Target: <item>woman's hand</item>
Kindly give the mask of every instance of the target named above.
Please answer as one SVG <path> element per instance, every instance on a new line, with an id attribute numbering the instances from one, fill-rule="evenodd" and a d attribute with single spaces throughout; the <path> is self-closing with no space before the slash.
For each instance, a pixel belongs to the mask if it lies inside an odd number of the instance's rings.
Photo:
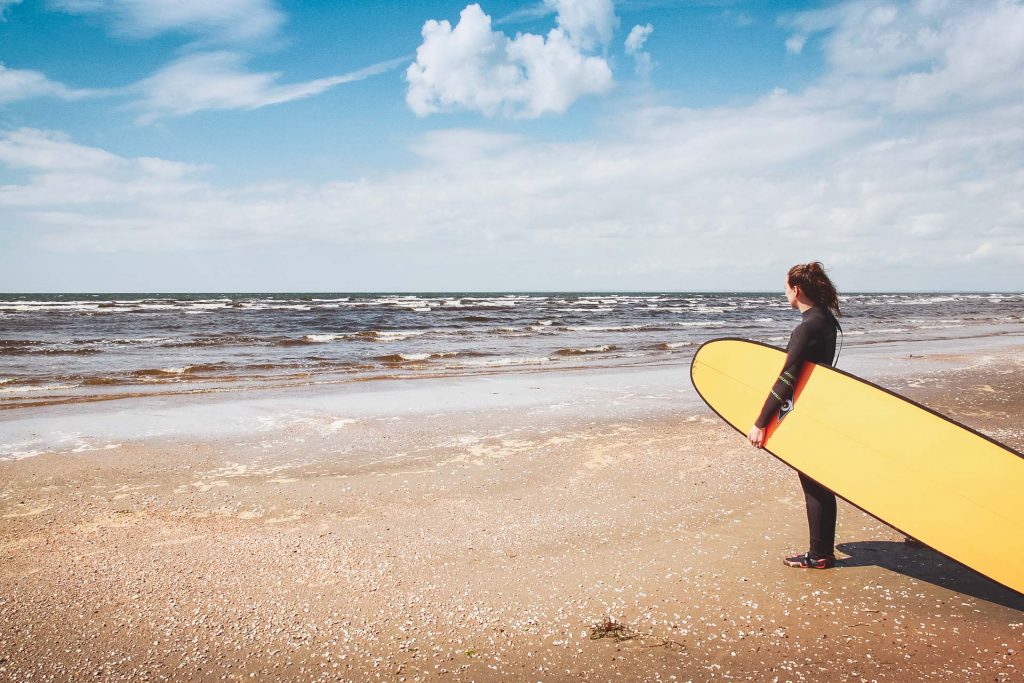
<path id="1" fill-rule="evenodd" d="M 754 426 L 749 432 L 748 437 L 749 442 L 754 446 L 758 448 L 763 448 L 766 431 L 765 429 Z"/>

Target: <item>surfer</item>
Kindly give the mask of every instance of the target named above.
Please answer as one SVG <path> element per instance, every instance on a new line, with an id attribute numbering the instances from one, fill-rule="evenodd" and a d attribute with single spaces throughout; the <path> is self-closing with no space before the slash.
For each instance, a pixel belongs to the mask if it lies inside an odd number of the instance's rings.
<path id="1" fill-rule="evenodd" d="M 837 332 L 839 328 L 837 317 L 841 315 L 837 291 L 820 262 L 794 265 L 788 272 L 785 283 L 785 293 L 790 306 L 800 311 L 803 320 L 792 332 L 788 345 L 784 368 L 768 395 L 761 412 L 748 436 L 749 442 L 759 449 L 764 446 L 766 427 L 776 414 L 782 419 L 792 407 L 791 399 L 802 364 L 806 361 L 829 366 L 834 364 Z M 834 549 L 836 518 L 836 498 L 834 493 L 803 474 L 798 473 L 805 497 L 811 548 L 804 554 L 784 558 L 784 563 L 790 567 L 826 569 L 835 565 Z"/>

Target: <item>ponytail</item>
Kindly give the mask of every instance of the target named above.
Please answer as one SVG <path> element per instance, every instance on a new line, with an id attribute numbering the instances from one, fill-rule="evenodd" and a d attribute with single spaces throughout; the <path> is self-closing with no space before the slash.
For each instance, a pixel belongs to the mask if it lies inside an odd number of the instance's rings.
<path id="1" fill-rule="evenodd" d="M 788 272 L 787 279 L 790 287 L 798 287 L 816 305 L 821 306 L 829 310 L 838 318 L 841 314 L 836 288 L 826 273 L 822 263 L 818 262 L 794 265 Z"/>

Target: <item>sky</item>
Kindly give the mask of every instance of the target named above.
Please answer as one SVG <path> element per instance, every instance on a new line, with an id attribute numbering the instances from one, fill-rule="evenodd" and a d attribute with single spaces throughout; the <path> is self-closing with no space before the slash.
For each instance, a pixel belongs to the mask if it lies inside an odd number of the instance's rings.
<path id="1" fill-rule="evenodd" d="M 508 291 L 772 291 L 793 263 L 822 260 L 841 291 L 1024 291 L 1024 0 L 813 1 L 727 0 L 566 0 L 451 2 L 217 0 L 0 0 L 0 292 Z"/>

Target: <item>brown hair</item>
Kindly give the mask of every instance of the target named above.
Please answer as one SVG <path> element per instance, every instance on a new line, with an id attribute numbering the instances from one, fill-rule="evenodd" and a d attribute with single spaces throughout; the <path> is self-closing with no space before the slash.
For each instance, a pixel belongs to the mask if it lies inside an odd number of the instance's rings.
<path id="1" fill-rule="evenodd" d="M 788 271 L 787 280 L 790 287 L 799 287 L 804 294 L 817 305 L 827 308 L 838 318 L 841 314 L 836 288 L 826 273 L 823 265 L 819 262 L 811 262 L 806 264 L 797 264 Z"/>

